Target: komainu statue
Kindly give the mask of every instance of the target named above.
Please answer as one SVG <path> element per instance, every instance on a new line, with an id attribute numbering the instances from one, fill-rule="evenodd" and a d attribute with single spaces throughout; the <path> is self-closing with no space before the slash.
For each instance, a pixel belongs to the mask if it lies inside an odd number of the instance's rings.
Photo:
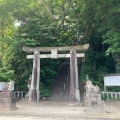
<path id="1" fill-rule="evenodd" d="M 2 91 L 7 91 L 11 92 L 15 82 L 12 80 L 11 81 L 7 83 L 3 86 Z"/>
<path id="2" fill-rule="evenodd" d="M 100 90 L 98 86 L 96 85 L 95 87 L 90 80 L 87 80 L 86 83 L 85 87 L 86 93 L 86 94 L 93 93 L 98 93 Z"/>
<path id="3" fill-rule="evenodd" d="M 100 106 L 104 107 L 104 102 L 105 101 L 101 100 L 101 94 L 99 94 L 100 89 L 97 85 L 93 85 L 91 81 L 88 79 L 88 75 L 86 75 L 86 79 L 85 90 L 86 91 L 85 94 L 85 105 L 86 107 L 95 106 L 99 106 L 100 108 Z"/>

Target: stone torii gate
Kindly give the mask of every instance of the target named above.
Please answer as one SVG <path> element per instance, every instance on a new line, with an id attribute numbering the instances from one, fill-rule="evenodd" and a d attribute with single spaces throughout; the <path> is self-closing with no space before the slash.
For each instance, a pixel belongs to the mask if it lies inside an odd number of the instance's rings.
<path id="1" fill-rule="evenodd" d="M 61 58 L 70 58 L 70 103 L 72 104 L 81 102 L 80 101 L 80 94 L 79 87 L 78 66 L 77 57 L 84 58 L 84 51 L 86 51 L 88 49 L 89 45 L 87 44 L 79 46 L 62 47 L 34 47 L 36 48 L 29 47 L 25 47 L 24 45 L 23 50 L 26 52 L 34 52 L 34 55 L 27 55 L 27 59 L 33 59 L 33 67 L 32 74 L 31 87 L 29 95 L 29 102 L 32 103 L 39 103 L 40 93 L 39 89 L 40 71 L 40 59 L 45 58 L 50 58 L 54 59 Z M 71 53 L 69 54 L 58 54 L 59 51 L 68 51 Z M 50 52 L 51 50 L 51 54 L 40 54 L 40 52 Z M 77 51 L 81 52 L 79 53 L 75 52 Z"/>

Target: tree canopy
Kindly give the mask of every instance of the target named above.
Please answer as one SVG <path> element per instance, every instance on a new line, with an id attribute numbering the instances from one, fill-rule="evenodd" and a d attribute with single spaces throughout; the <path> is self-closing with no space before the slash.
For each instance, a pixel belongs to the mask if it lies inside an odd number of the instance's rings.
<path id="1" fill-rule="evenodd" d="M 86 53 L 86 57 L 82 67 L 82 76 L 84 77 L 80 79 L 84 79 L 85 74 L 89 74 L 92 79 L 97 83 L 102 84 L 102 75 L 108 73 L 114 73 L 120 71 L 120 24 L 120 4 L 119 0 L 8 0 L 0 0 L 0 61 L 0 75 L 1 81 L 7 81 L 13 79 L 17 82 L 16 89 L 26 89 L 25 85 L 27 84 L 26 80 L 28 79 L 31 73 L 32 67 L 32 61 L 26 59 L 26 53 L 22 49 L 23 46 L 37 47 L 54 46 L 69 46 L 73 45 L 86 44 L 86 43 L 90 45 L 89 49 Z M 51 85 L 55 76 L 57 73 L 57 68 L 62 62 L 58 60 L 56 63 L 54 60 L 46 60 L 42 61 L 41 72 L 41 78 L 43 83 Z M 49 64 L 54 62 L 54 66 Z"/>

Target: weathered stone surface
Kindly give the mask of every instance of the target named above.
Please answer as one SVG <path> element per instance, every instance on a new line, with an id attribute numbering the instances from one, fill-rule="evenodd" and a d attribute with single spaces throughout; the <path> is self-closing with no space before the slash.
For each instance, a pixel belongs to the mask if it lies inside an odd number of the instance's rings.
<path id="1" fill-rule="evenodd" d="M 38 103 L 39 101 L 39 93 L 40 95 L 39 90 L 39 75 L 40 67 L 39 69 L 40 65 L 39 52 L 37 51 L 35 51 L 34 54 L 33 66 L 32 77 L 31 86 L 29 96 L 29 102 L 32 103 Z"/>
<path id="2" fill-rule="evenodd" d="M 86 94 L 85 97 L 85 99 L 89 100 L 89 99 L 93 100 L 97 100 L 95 101 L 100 100 L 101 100 L 101 94 Z"/>
<path id="3" fill-rule="evenodd" d="M 98 86 L 94 86 L 90 80 L 89 81 L 88 76 L 86 76 L 86 82 L 85 89 L 86 87 L 85 100 L 85 107 L 91 107 L 95 106 L 100 107 L 104 107 L 105 105 L 104 101 L 102 100 L 101 99 L 101 94 L 99 94 L 99 87 Z"/>
<path id="4" fill-rule="evenodd" d="M 16 98 L 13 97 L 14 93 L 12 92 L 0 92 L 0 110 L 11 110 L 16 109 Z"/>
<path id="5" fill-rule="evenodd" d="M 0 110 L 12 110 L 16 109 L 16 99 L 14 98 L 0 98 Z"/>
<path id="6" fill-rule="evenodd" d="M 69 51 L 73 49 L 79 51 L 86 51 L 88 49 L 89 45 L 90 44 L 84 44 L 86 45 L 76 46 L 62 47 L 34 47 L 36 48 L 30 47 L 25 47 L 24 45 L 23 49 L 24 51 L 29 52 L 39 51 L 42 52 L 48 52 L 52 50 L 50 49 L 56 49 L 58 51 Z"/>
<path id="7" fill-rule="evenodd" d="M 102 100 L 85 100 L 85 106 L 88 107 L 104 107 L 105 105 L 104 101 Z"/>
<path id="8" fill-rule="evenodd" d="M 78 66 L 76 52 L 75 50 L 71 50 L 70 65 L 70 103 L 73 104 L 80 104 L 80 94 L 79 87 L 78 72 Z"/>
<path id="9" fill-rule="evenodd" d="M 0 92 L 0 98 L 13 98 L 14 97 L 14 93 L 12 92 Z"/>
<path id="10" fill-rule="evenodd" d="M 97 85 L 95 87 L 90 80 L 87 80 L 86 83 L 85 87 L 87 95 L 88 93 L 91 94 L 91 93 L 94 94 L 98 93 L 100 89 L 99 88 Z"/>
<path id="11" fill-rule="evenodd" d="M 16 83 L 12 80 L 11 80 L 5 84 L 2 89 L 3 92 L 11 92 L 14 86 L 14 83 Z"/>

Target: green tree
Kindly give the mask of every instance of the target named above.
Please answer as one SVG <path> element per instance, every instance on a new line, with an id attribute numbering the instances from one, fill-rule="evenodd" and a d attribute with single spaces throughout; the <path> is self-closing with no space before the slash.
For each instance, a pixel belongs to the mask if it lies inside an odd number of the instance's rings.
<path id="1" fill-rule="evenodd" d="M 11 15 L 11 11 L 10 6 L 8 2 L 9 1 L 3 0 L 1 0 L 0 3 L 0 75 L 1 81 L 8 81 L 12 79 L 14 79 L 14 70 L 9 68 L 8 66 L 4 66 L 4 60 L 5 62 L 4 56 L 6 53 L 6 51 L 12 42 L 13 41 L 12 37 L 14 34 L 16 30 L 15 26 L 14 25 L 14 20 L 12 16 Z M 12 56 L 7 56 L 7 58 L 11 57 Z"/>
<path id="2" fill-rule="evenodd" d="M 14 9 L 12 14 L 14 18 L 19 18 L 16 20 L 21 22 L 20 26 L 18 26 L 16 33 L 12 39 L 14 39 L 13 40 L 12 44 L 8 47 L 4 56 L 4 65 L 8 66 L 12 69 L 16 71 L 14 72 L 16 77 L 15 81 L 16 83 L 16 90 L 26 90 L 27 88 L 27 80 L 31 74 L 32 72 L 32 61 L 30 61 L 26 60 L 26 53 L 22 49 L 23 46 L 54 46 L 56 39 L 56 27 L 50 15 L 49 17 L 49 13 L 48 10 L 43 6 L 42 8 L 42 3 L 30 1 L 29 2 L 25 1 L 22 4 L 20 0 L 20 6 L 19 6 L 21 11 L 18 10 L 20 9 L 14 8 Z M 45 65 L 43 66 L 41 66 L 41 83 L 45 85 L 46 84 L 47 85 L 47 89 L 49 89 L 53 82 L 53 80 L 56 74 L 55 69 L 56 71 L 56 65 L 58 66 L 59 61 L 56 62 L 56 63 L 51 60 L 45 60 L 40 62 Z M 17 5 L 17 3 L 15 3 L 16 1 L 14 3 L 15 8 Z M 9 56 L 10 56 L 8 59 L 6 58 Z M 53 62 L 55 65 L 52 64 Z M 23 17 L 24 15 L 24 19 Z"/>
<path id="3" fill-rule="evenodd" d="M 1 60 L 7 47 L 9 47 L 10 43 L 11 43 L 12 39 L 11 40 L 13 33 L 14 35 L 15 30 L 14 21 L 10 13 L 9 5 L 6 0 L 1 0 L 0 3 L 0 47 L 1 45 L 0 50 L 0 54 Z"/>
<path id="4" fill-rule="evenodd" d="M 42 47 L 43 46 L 66 46 L 82 44 L 89 43 L 90 47 L 86 54 L 86 60 L 83 64 L 82 71 L 84 71 L 84 75 L 89 74 L 92 79 L 96 82 L 102 83 L 102 75 L 107 73 L 111 73 L 115 72 L 114 65 L 115 67 L 115 63 L 113 59 L 113 54 L 117 63 L 116 65 L 117 71 L 119 71 L 120 66 L 119 61 L 120 61 L 118 57 L 119 51 L 119 35 L 120 29 L 119 23 L 120 19 L 119 14 L 120 10 L 119 9 L 119 0 L 109 0 L 107 1 L 95 0 L 38 0 L 3 0 L 0 4 L 0 32 L 1 37 L 0 42 L 1 48 L 2 64 L 1 66 L 14 71 L 14 77 L 16 80 L 17 85 L 17 89 L 26 89 L 26 84 L 23 83 L 28 79 L 32 69 L 32 60 L 26 60 L 26 54 L 28 53 L 23 52 L 22 47 L 25 46 L 37 47 L 38 46 Z M 41 61 L 44 66 L 41 66 L 41 78 L 44 85 L 49 84 L 50 86 L 52 80 L 56 73 L 56 69 L 55 66 L 52 66 L 48 63 L 53 63 L 58 65 L 59 61 L 58 60 L 56 64 L 54 60 L 44 60 L 46 61 Z M 19 22 L 20 26 L 16 27 L 14 23 L 15 21 Z M 107 56 L 106 57 L 106 53 L 112 53 Z M 24 86 L 19 86 L 20 84 L 24 84 Z M 1 22 L 4 21 L 4 24 Z"/>

